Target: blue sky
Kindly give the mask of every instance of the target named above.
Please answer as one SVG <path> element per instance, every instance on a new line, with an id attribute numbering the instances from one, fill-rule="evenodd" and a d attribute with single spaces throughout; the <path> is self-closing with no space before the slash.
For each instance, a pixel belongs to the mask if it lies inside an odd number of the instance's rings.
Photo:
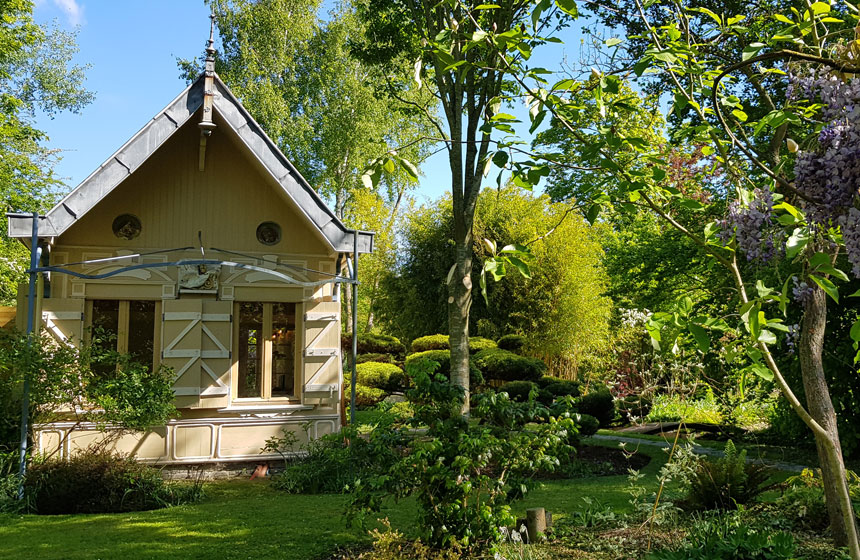
<path id="1" fill-rule="evenodd" d="M 122 0 L 36 0 L 35 17 L 40 24 L 53 22 L 65 29 L 79 28 L 78 43 L 80 50 L 76 62 L 90 66 L 86 73 L 88 88 L 96 93 L 95 101 L 78 115 L 62 114 L 53 119 L 39 116 L 36 125 L 50 135 L 49 147 L 61 150 L 62 159 L 56 169 L 70 189 L 77 185 L 184 89 L 185 83 L 179 76 L 176 58 L 193 58 L 201 53 L 209 32 L 209 10 L 202 0 L 149 0 L 141 2 Z M 423 175 L 417 193 L 420 200 L 437 197 L 450 188 L 447 159 L 444 150 L 421 166 Z M 536 65 L 556 70 L 567 52 L 574 60 L 578 55 L 580 36 L 578 29 L 568 29 L 563 35 L 567 46 L 549 45 L 532 62 Z M 525 119 L 525 110 L 519 106 L 514 113 Z M 486 184 L 495 184 L 492 173 Z"/>

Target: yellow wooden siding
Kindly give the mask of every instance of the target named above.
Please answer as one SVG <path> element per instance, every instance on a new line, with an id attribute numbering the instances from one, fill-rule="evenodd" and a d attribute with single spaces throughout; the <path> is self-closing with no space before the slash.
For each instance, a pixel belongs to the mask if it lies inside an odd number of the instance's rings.
<path id="1" fill-rule="evenodd" d="M 193 122 L 186 125 L 146 162 L 57 240 L 59 245 L 172 248 L 198 245 L 198 231 L 202 233 L 204 246 L 244 252 L 265 250 L 280 254 L 330 254 L 331 250 L 273 179 L 262 174 L 257 166 L 252 163 L 247 149 L 233 140 L 218 117 L 215 122 L 222 126 L 213 133 L 207 142 L 205 172 L 198 171 L 199 131 Z M 111 229 L 114 218 L 125 213 L 132 213 L 142 221 L 141 234 L 130 242 L 116 237 Z M 272 246 L 264 246 L 256 240 L 256 228 L 263 221 L 274 221 L 282 227 L 282 242 Z"/>

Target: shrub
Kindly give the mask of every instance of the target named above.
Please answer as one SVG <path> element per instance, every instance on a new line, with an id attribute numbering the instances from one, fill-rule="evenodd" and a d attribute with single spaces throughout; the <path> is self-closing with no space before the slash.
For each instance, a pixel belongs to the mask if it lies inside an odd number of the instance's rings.
<path id="1" fill-rule="evenodd" d="M 288 493 L 342 493 L 357 479 L 371 473 L 384 473 L 399 456 L 397 450 L 407 443 L 406 436 L 396 431 L 385 429 L 373 430 L 366 438 L 359 435 L 356 427 L 348 426 L 338 433 L 326 435 L 317 439 L 308 439 L 308 443 L 299 446 L 297 436 L 290 430 L 286 429 L 283 437 L 270 439 L 267 443 L 267 450 L 280 452 L 287 459 L 284 471 L 272 477 L 272 486 Z M 294 453 L 303 451 L 302 457 L 286 457 L 286 453 Z"/>
<path id="2" fill-rule="evenodd" d="M 805 469 L 798 475 L 790 477 L 780 486 L 784 488 L 774 504 L 780 516 L 789 521 L 792 526 L 799 529 L 818 531 L 826 529 L 829 522 L 820 470 Z M 847 476 L 849 483 L 849 489 L 856 516 L 860 516 L 860 478 L 852 471 L 847 471 Z"/>
<path id="3" fill-rule="evenodd" d="M 356 406 L 359 408 L 364 408 L 373 406 L 377 404 L 385 398 L 386 392 L 382 389 L 367 386 L 360 383 L 356 385 Z M 346 394 L 350 396 L 345 398 L 351 398 L 351 389 L 346 387 L 347 391 Z"/>
<path id="4" fill-rule="evenodd" d="M 520 356 L 509 351 L 496 348 L 479 351 L 475 356 L 473 360 L 486 379 L 493 379 L 507 381 L 523 380 L 530 381 L 536 381 L 542 377 L 546 370 L 545 364 L 537 359 Z"/>
<path id="5" fill-rule="evenodd" d="M 697 509 L 712 509 L 729 510 L 753 500 L 766 489 L 764 485 L 769 477 L 769 469 L 762 465 L 746 462 L 746 450 L 738 452 L 730 439 L 725 445 L 723 457 L 713 459 L 709 458 L 702 458 L 690 479 L 687 500 L 690 505 Z"/>
<path id="6" fill-rule="evenodd" d="M 376 362 L 366 362 L 357 365 L 356 370 L 360 385 L 365 385 L 372 388 L 381 389 L 388 392 L 399 390 L 404 388 L 408 385 L 408 381 L 402 369 L 393 364 L 389 364 Z"/>
<path id="7" fill-rule="evenodd" d="M 571 416 L 578 427 L 579 435 L 584 436 L 590 436 L 595 434 L 599 428 L 599 421 L 594 417 L 587 414 L 577 413 Z"/>
<path id="8" fill-rule="evenodd" d="M 650 560 L 722 560 L 726 559 L 747 560 L 787 560 L 795 558 L 794 554 L 795 546 L 793 538 L 790 534 L 782 533 L 770 534 L 770 531 L 761 531 L 751 528 L 737 515 L 728 516 L 723 515 L 703 519 L 694 524 L 687 536 L 687 541 L 683 547 L 676 550 L 665 550 L 657 551 L 646 557 Z"/>
<path id="9" fill-rule="evenodd" d="M 368 362 L 392 363 L 392 356 L 388 354 L 378 353 L 368 353 L 364 354 L 360 354 L 357 356 L 356 363 L 360 364 Z"/>
<path id="10" fill-rule="evenodd" d="M 430 350 L 413 354 L 406 358 L 405 367 L 406 372 L 409 378 L 413 378 L 416 371 L 427 366 L 428 362 L 435 362 L 439 365 L 433 369 L 433 373 L 440 373 L 449 379 L 450 375 L 450 350 Z M 484 383 L 484 377 L 481 372 L 470 359 L 470 387 L 475 387 Z"/>
<path id="11" fill-rule="evenodd" d="M 79 453 L 68 460 L 58 459 L 32 465 L 25 479 L 25 490 L 32 508 L 41 514 L 111 513 L 150 510 L 195 501 L 201 497 L 202 491 L 200 484 L 191 485 L 169 484 L 164 481 L 159 470 L 137 462 L 133 458 L 104 451 Z"/>
<path id="12" fill-rule="evenodd" d="M 497 347 L 496 343 L 492 340 L 486 338 L 478 337 L 470 337 L 469 342 L 469 350 L 472 355 L 480 351 Z"/>
<path id="13" fill-rule="evenodd" d="M 537 390 L 537 384 L 529 381 L 511 381 L 501 386 L 498 390 L 500 392 L 506 392 L 509 396 L 511 400 L 518 402 L 524 402 L 528 400 L 529 395 L 532 390 Z"/>
<path id="14" fill-rule="evenodd" d="M 414 340 L 411 345 L 412 352 L 423 352 L 431 350 L 446 350 L 450 349 L 449 336 L 442 334 L 437 334 L 420 337 Z"/>
<path id="15" fill-rule="evenodd" d="M 360 333 L 358 337 L 357 346 L 357 351 L 358 355 L 367 354 L 385 354 L 396 357 L 402 358 L 406 353 L 406 347 L 398 338 L 391 336 L 373 333 Z M 352 345 L 352 339 L 351 335 L 342 335 L 341 340 L 342 349 L 345 354 L 351 351 Z"/>
<path id="16" fill-rule="evenodd" d="M 519 353 L 525 345 L 525 337 L 520 335 L 511 334 L 505 335 L 498 339 L 497 344 L 498 348 L 516 353 Z"/>
<path id="17" fill-rule="evenodd" d="M 557 380 L 547 384 L 543 388 L 555 397 L 567 396 L 578 397 L 580 396 L 580 388 L 579 383 L 573 381 L 563 380 Z"/>
<path id="18" fill-rule="evenodd" d="M 509 503 L 511 495 L 523 491 L 536 470 L 556 468 L 558 457 L 571 454 L 566 438 L 577 430 L 570 418 L 553 419 L 529 429 L 525 426 L 539 419 L 547 410 L 533 403 L 514 403 L 504 394 L 490 391 L 476 395 L 473 411 L 481 423 L 472 423 L 460 413 L 464 398 L 463 390 L 434 372 L 433 364 L 420 360 L 406 366 L 416 385 L 406 394 L 415 412 L 408 427 L 424 429 L 421 437 L 414 439 L 406 454 L 385 471 L 385 476 L 366 476 L 356 481 L 349 510 L 352 520 L 375 519 L 386 498 L 414 497 L 419 507 L 419 522 L 424 542 L 435 548 L 463 547 L 466 554 L 493 549 L 503 536 L 501 529 L 515 522 Z"/>
<path id="19" fill-rule="evenodd" d="M 586 414 L 594 417 L 598 420 L 601 427 L 605 427 L 611 424 L 615 418 L 615 408 L 613 398 L 609 391 L 602 387 L 601 389 L 591 392 L 578 398 L 574 401 L 576 409 L 579 413 Z"/>
<path id="20" fill-rule="evenodd" d="M 620 398 L 616 402 L 616 406 L 621 416 L 623 421 L 631 422 L 635 419 L 644 419 L 650 413 L 652 406 L 652 398 L 640 394 L 638 395 L 633 394 Z"/>

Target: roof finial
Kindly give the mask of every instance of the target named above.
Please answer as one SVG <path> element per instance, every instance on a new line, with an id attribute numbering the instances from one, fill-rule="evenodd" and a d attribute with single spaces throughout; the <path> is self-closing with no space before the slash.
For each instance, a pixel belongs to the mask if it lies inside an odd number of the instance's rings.
<path id="1" fill-rule="evenodd" d="M 214 37 L 215 17 L 214 8 L 210 15 L 210 35 L 208 41 L 206 50 L 205 69 L 207 74 L 210 75 L 214 72 L 215 55 L 216 51 L 214 47 Z"/>

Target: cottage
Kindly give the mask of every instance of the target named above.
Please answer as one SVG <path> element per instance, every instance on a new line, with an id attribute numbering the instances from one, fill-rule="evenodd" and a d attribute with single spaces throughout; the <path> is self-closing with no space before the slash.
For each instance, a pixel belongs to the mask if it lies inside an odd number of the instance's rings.
<path id="1" fill-rule="evenodd" d="M 373 234 L 349 230 L 340 222 L 214 72 L 214 50 L 210 39 L 205 73 L 172 102 L 38 222 L 38 242 L 43 251 L 41 265 L 56 268 L 45 277 L 37 312 L 43 328 L 60 340 L 78 345 L 95 326 L 115 334 L 117 349 L 155 367 L 168 366 L 174 371 L 174 389 L 180 417 L 146 433 L 126 434 L 111 443 L 116 450 L 133 453 L 142 460 L 171 464 L 264 460 L 261 450 L 266 439 L 293 429 L 300 440 L 340 430 L 343 389 L 341 364 L 339 283 L 348 256 L 372 251 Z M 72 421 L 36 426 L 36 449 L 68 455 L 106 437 L 91 425 L 76 426 Z M 29 244 L 33 225 L 31 216 L 9 215 L 9 234 Z M 21 329 L 27 308 L 26 289 L 19 295 L 18 316 Z"/>

